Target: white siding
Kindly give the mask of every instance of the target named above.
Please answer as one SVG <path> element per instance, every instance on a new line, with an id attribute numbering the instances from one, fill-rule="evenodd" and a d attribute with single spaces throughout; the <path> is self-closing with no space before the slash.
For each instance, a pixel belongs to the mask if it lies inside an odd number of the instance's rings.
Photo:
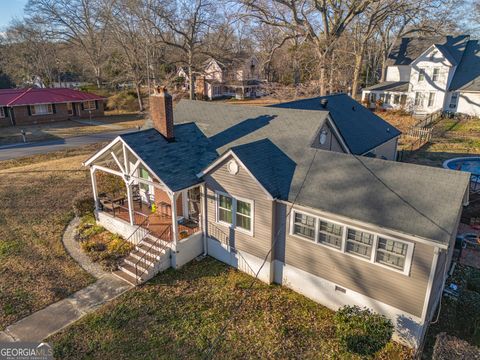
<path id="1" fill-rule="evenodd" d="M 385 81 L 409 81 L 410 75 L 410 66 L 406 65 L 401 65 L 399 66 L 388 66 L 386 72 L 386 76 Z"/>
<path id="2" fill-rule="evenodd" d="M 458 101 L 457 112 L 480 117 L 480 92 L 475 93 L 471 92 L 461 92 Z M 447 106 L 448 108 L 448 103 Z"/>

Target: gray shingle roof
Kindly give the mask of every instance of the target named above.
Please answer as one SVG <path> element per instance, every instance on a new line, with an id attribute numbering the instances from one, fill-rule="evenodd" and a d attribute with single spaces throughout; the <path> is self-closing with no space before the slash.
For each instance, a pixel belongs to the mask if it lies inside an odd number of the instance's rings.
<path id="1" fill-rule="evenodd" d="M 450 90 L 480 91 L 480 42 L 477 40 L 470 40 L 468 43 L 461 61 L 456 70 L 450 85 Z"/>
<path id="2" fill-rule="evenodd" d="M 195 175 L 206 167 L 221 154 L 231 149 L 273 197 L 314 208 L 401 232 L 420 236 L 442 244 L 448 243 L 451 234 L 455 229 L 457 216 L 469 181 L 468 173 L 401 163 L 314 149 L 311 147 L 312 139 L 327 119 L 327 111 L 297 110 L 268 107 L 254 107 L 182 100 L 174 109 L 176 142 L 169 143 L 154 129 L 121 136 L 173 191 L 198 183 Z"/>
<path id="3" fill-rule="evenodd" d="M 409 82 L 407 81 L 384 81 L 386 82 L 379 83 L 365 88 L 364 90 L 388 91 L 407 92 L 408 90 L 408 86 Z"/>
<path id="4" fill-rule="evenodd" d="M 387 65 L 409 65 L 419 56 L 431 46 L 434 44 L 453 62 L 457 64 L 459 63 L 462 57 L 466 44 L 469 39 L 469 35 L 461 35 L 457 36 L 440 36 L 424 38 L 416 37 L 405 37 L 398 40 L 390 54 L 387 61 Z"/>
<path id="5" fill-rule="evenodd" d="M 176 142 L 169 142 L 155 129 L 151 129 L 125 134 L 120 136 L 172 191 L 177 191 L 196 184 L 200 182 L 196 175 L 198 173 L 215 159 L 218 155 L 211 147 L 209 141 L 194 123 L 185 123 L 187 124 L 176 125 L 174 129 Z"/>
<path id="6" fill-rule="evenodd" d="M 271 107 L 310 110 L 328 110 L 333 121 L 340 134 L 347 146 L 353 154 L 361 155 L 393 138 L 399 136 L 401 132 L 368 109 L 363 106 L 346 94 L 337 94 L 328 96 L 305 99 L 273 105 Z M 323 108 L 320 102 L 324 97 L 329 101 L 326 109 Z"/>
<path id="7" fill-rule="evenodd" d="M 323 210 L 405 233 L 417 235 L 447 245 L 456 229 L 456 220 L 461 207 L 462 200 L 469 183 L 469 174 L 437 168 L 336 153 L 332 153 L 319 150 L 303 188 L 297 199 L 298 204 Z M 306 162 L 313 157 L 315 151 L 311 150 L 305 153 Z M 295 199 L 298 188 L 289 194 L 289 201 Z"/>

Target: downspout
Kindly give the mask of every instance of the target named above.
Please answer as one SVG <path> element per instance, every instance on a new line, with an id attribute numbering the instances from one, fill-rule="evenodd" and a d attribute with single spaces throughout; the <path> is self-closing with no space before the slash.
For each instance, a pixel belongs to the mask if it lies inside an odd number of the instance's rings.
<path id="1" fill-rule="evenodd" d="M 202 214 L 201 212 L 203 231 L 203 250 L 204 248 L 203 256 L 207 256 L 208 254 L 208 250 L 207 246 L 208 246 L 207 238 L 208 234 L 207 227 L 208 223 L 206 209 L 207 211 L 207 187 L 205 182 L 202 187 L 203 198 L 202 205 Z"/>

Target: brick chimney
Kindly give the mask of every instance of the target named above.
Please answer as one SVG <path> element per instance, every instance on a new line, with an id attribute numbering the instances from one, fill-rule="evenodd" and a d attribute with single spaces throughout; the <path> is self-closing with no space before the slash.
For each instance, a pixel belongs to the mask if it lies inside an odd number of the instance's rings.
<path id="1" fill-rule="evenodd" d="M 154 128 L 158 131 L 169 141 L 174 141 L 174 135 L 173 106 L 172 97 L 167 91 L 166 87 L 158 87 L 154 89 L 154 94 L 150 95 L 149 103 L 150 109 L 150 116 L 153 123 Z"/>

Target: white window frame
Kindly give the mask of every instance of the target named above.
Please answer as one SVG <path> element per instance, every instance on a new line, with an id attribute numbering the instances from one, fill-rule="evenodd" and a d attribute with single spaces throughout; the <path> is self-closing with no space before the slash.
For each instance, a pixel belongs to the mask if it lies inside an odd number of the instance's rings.
<path id="1" fill-rule="evenodd" d="M 37 116 L 48 115 L 53 114 L 53 105 L 51 104 L 36 104 L 34 105 L 30 105 L 30 112 L 32 116 Z M 47 111 L 48 112 L 39 112 L 37 111 L 37 107 L 46 107 Z"/>
<path id="2" fill-rule="evenodd" d="M 426 72 L 425 69 L 420 68 L 418 72 L 418 81 L 416 82 L 421 82 L 425 81 L 426 76 Z"/>
<path id="3" fill-rule="evenodd" d="M 440 68 L 437 67 L 433 69 L 432 76 L 432 81 L 439 81 L 440 77 Z M 436 73 L 435 75 L 435 71 L 438 71 L 437 75 Z"/>
<path id="4" fill-rule="evenodd" d="M 330 250 L 335 251 L 362 261 L 402 274 L 406 276 L 410 276 L 410 273 L 415 243 L 396 238 L 363 228 L 349 225 L 329 219 L 323 216 L 318 216 L 302 210 L 293 209 L 290 215 L 290 222 L 289 235 L 302 240 L 322 247 Z M 403 270 L 394 267 L 379 263 L 376 261 L 378 246 L 378 239 L 380 238 L 396 241 L 407 245 L 407 253 L 405 259 L 405 265 Z M 347 235 L 349 229 L 357 231 L 371 233 L 373 236 L 372 250 L 369 258 L 363 257 L 354 253 L 350 253 L 346 251 Z M 342 227 L 342 240 L 340 249 L 330 246 L 324 244 L 319 242 L 319 227 L 320 221 L 324 221 L 339 225 Z M 296 212 L 297 213 L 315 218 L 315 238 L 312 240 L 301 236 L 294 233 L 294 220 Z"/>
<path id="5" fill-rule="evenodd" d="M 254 206 L 254 201 L 252 200 L 230 194 L 220 191 L 215 191 L 215 204 L 216 222 L 221 225 L 225 226 L 239 232 L 252 236 L 254 236 L 255 211 Z M 251 212 L 250 216 L 251 222 L 251 229 L 249 230 L 236 226 L 237 205 L 237 201 L 245 202 L 250 204 Z M 232 224 L 219 220 L 219 197 L 220 195 L 228 197 L 232 199 Z"/>
<path id="6" fill-rule="evenodd" d="M 83 110 L 86 111 L 91 111 L 96 110 L 96 105 L 95 100 L 88 100 L 83 102 Z M 89 106 L 86 105 L 89 104 L 93 104 L 93 107 Z"/>
<path id="7" fill-rule="evenodd" d="M 435 94 L 436 96 L 435 92 L 429 92 L 428 101 L 427 106 L 429 107 L 433 107 L 435 103 Z"/>
<path id="8" fill-rule="evenodd" d="M 4 118 L 6 117 L 4 107 L 0 106 L 0 118 Z"/>

